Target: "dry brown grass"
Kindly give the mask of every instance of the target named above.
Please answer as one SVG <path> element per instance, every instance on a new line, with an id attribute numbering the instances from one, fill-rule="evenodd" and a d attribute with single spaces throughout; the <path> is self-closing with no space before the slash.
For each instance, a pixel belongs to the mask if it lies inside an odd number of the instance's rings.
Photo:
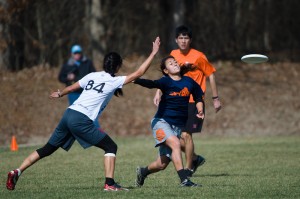
<path id="1" fill-rule="evenodd" d="M 213 63 L 218 71 L 216 75 L 220 97 L 224 107 L 218 114 L 214 113 L 209 85 L 206 98 L 207 110 L 203 133 L 221 135 L 261 135 L 300 134 L 300 95 L 298 91 L 300 87 L 300 64 L 286 63 L 248 65 L 243 63 L 217 62 Z M 0 71 L 1 76 L 0 93 L 0 131 L 1 135 L 0 140 L 0 146 L 8 146 L 12 135 L 16 135 L 19 143 L 40 143 L 48 138 L 57 124 L 68 104 L 66 97 L 59 100 L 49 100 L 48 96 L 51 90 L 65 87 L 57 79 L 59 68 L 35 67 L 15 73 Z M 110 135 L 132 135 L 145 134 L 150 135 L 150 121 L 156 110 L 152 102 L 155 90 L 149 90 L 132 84 L 124 87 L 125 97 L 113 98 L 100 120 L 101 125 Z M 131 71 L 144 60 L 140 57 L 124 60 L 124 66 L 120 74 L 125 74 Z M 157 80 L 161 75 L 156 61 L 144 77 Z"/>

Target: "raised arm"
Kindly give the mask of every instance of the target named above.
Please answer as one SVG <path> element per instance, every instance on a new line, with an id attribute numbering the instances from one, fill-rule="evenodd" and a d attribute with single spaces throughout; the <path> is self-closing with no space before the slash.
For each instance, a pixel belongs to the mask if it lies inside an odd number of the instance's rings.
<path id="1" fill-rule="evenodd" d="M 157 53 L 159 49 L 160 43 L 160 39 L 158 36 L 154 42 L 153 41 L 153 46 L 151 54 L 149 56 L 136 71 L 128 75 L 127 75 L 125 80 L 124 85 L 131 82 L 136 79 L 140 77 L 145 74 L 145 73 L 148 69 L 152 61 Z"/>

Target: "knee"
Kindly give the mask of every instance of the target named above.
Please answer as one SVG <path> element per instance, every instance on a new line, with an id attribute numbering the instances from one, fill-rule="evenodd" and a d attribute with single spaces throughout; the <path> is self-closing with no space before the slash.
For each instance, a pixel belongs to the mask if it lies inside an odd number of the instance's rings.
<path id="1" fill-rule="evenodd" d="M 50 155 L 58 149 L 59 148 L 48 143 L 46 145 L 41 148 L 37 149 L 36 151 L 38 154 L 40 158 L 41 159 Z"/>
<path id="2" fill-rule="evenodd" d="M 168 138 L 166 142 L 166 145 L 170 148 L 171 148 L 172 151 L 179 149 L 180 149 L 180 144 L 181 146 L 180 141 L 181 140 L 177 138 L 179 137 L 174 136 L 172 136 Z"/>
<path id="3" fill-rule="evenodd" d="M 106 154 L 115 154 L 116 156 L 118 148 L 118 147 L 116 143 L 112 142 L 108 143 L 107 144 L 104 148 L 105 155 Z"/>
<path id="4" fill-rule="evenodd" d="M 118 148 L 117 144 L 108 136 L 105 136 L 104 139 L 103 139 L 97 144 L 95 146 L 100 148 L 104 150 L 105 154 L 112 154 L 116 155 Z"/>
<path id="5" fill-rule="evenodd" d="M 167 167 L 169 163 L 159 163 L 158 165 L 158 169 L 161 170 L 165 170 Z"/>
<path id="6" fill-rule="evenodd" d="M 192 135 L 190 133 L 184 132 L 181 134 L 181 137 L 185 142 L 192 139 Z"/>
<path id="7" fill-rule="evenodd" d="M 180 151 L 181 144 L 179 138 L 178 141 L 176 140 L 177 141 L 172 144 L 174 146 L 171 147 L 172 151 L 180 150 L 178 151 Z"/>
<path id="8" fill-rule="evenodd" d="M 159 156 L 161 157 L 156 160 L 157 169 L 162 170 L 166 169 L 171 160 L 170 157 L 164 156 Z"/>
<path id="9" fill-rule="evenodd" d="M 117 154 L 118 147 L 116 143 L 112 143 L 110 147 L 110 149 L 108 149 L 108 153 L 112 153 Z"/>

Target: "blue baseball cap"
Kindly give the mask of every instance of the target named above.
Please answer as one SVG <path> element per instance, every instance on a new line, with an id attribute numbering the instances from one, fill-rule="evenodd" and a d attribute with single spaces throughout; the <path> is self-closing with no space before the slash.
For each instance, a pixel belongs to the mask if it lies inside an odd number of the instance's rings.
<path id="1" fill-rule="evenodd" d="M 82 53 L 82 49 L 80 45 L 74 45 L 73 47 L 72 45 L 71 52 L 72 54 L 77 53 Z"/>

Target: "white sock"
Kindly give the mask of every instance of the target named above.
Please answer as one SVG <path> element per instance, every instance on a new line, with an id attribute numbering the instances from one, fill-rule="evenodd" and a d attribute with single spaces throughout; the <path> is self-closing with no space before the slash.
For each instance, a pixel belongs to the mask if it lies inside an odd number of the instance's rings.
<path id="1" fill-rule="evenodd" d="M 21 174 L 21 170 L 19 169 L 17 169 L 18 173 L 18 176 L 22 175 Z"/>

